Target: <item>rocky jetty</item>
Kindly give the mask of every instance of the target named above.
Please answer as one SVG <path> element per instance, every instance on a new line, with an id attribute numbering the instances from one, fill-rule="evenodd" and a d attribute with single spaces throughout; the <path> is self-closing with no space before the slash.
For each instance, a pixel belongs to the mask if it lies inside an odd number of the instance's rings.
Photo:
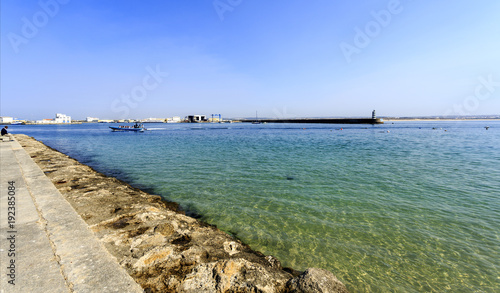
<path id="1" fill-rule="evenodd" d="M 31 157 L 40 167 L 110 252 L 135 280 L 143 287 L 145 292 L 347 292 L 345 286 L 329 271 L 313 268 L 300 272 L 282 267 L 279 261 L 272 256 L 267 256 L 255 251 L 240 241 L 213 226 L 187 216 L 181 211 L 176 203 L 166 202 L 159 196 L 151 195 L 114 178 L 106 176 L 79 162 L 25 135 L 16 135 L 16 138 Z"/>

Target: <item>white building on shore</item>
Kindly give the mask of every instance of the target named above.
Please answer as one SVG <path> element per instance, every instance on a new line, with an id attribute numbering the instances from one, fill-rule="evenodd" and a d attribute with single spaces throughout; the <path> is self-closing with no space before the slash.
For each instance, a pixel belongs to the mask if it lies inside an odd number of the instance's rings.
<path id="1" fill-rule="evenodd" d="M 86 122 L 99 122 L 99 118 L 91 117 L 86 117 Z"/>
<path id="2" fill-rule="evenodd" d="M 147 119 L 142 119 L 141 122 L 146 123 L 163 123 L 165 122 L 165 118 L 145 118 Z"/>
<path id="3" fill-rule="evenodd" d="M 2 116 L 4 117 L 0 117 L 0 123 L 13 123 L 13 117 L 8 117 Z"/>
<path id="4" fill-rule="evenodd" d="M 56 123 L 71 123 L 71 116 L 68 116 L 64 114 L 57 113 L 56 115 L 55 122 Z"/>
<path id="5" fill-rule="evenodd" d="M 41 124 L 70 124 L 71 122 L 71 117 L 64 114 L 57 113 L 55 119 L 47 119 L 37 120 L 36 123 Z"/>
<path id="6" fill-rule="evenodd" d="M 168 123 L 180 123 L 182 121 L 181 118 L 182 117 L 176 116 L 173 117 L 169 118 L 166 119 L 167 124 Z"/>
<path id="7" fill-rule="evenodd" d="M 43 119 L 41 120 L 37 120 L 36 123 L 39 124 L 55 124 L 55 120 L 53 119 Z"/>

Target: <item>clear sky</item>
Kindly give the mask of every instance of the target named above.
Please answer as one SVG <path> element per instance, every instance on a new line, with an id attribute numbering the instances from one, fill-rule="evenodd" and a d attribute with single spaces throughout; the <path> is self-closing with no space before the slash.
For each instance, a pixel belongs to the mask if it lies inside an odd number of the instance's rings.
<path id="1" fill-rule="evenodd" d="M 259 117 L 306 117 L 369 116 L 374 108 L 382 116 L 461 115 L 500 114 L 500 0 L 465 1 L 461 0 L 426 1 L 406 0 L 337 1 L 327 0 L 197 0 L 117 1 L 87 0 L 1 0 L 1 115 L 25 119 L 53 118 L 56 113 L 63 113 L 79 120 L 89 116 L 105 119 L 183 116 L 190 114 L 221 114 L 226 117 L 253 117 L 258 110 Z"/>

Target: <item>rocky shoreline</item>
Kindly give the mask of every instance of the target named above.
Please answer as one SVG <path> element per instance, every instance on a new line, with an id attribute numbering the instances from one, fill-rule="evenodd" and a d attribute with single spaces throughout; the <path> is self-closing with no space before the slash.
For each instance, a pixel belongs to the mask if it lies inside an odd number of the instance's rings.
<path id="1" fill-rule="evenodd" d="M 346 288 L 331 272 L 321 269 L 312 268 L 302 272 L 282 267 L 279 261 L 272 256 L 267 256 L 255 251 L 237 239 L 223 232 L 216 227 L 187 216 L 180 210 L 178 204 L 164 201 L 158 195 L 151 195 L 115 178 L 106 176 L 26 135 L 15 135 L 16 139 L 83 219 L 99 240 L 103 242 L 106 248 L 146 292 L 348 292 Z"/>

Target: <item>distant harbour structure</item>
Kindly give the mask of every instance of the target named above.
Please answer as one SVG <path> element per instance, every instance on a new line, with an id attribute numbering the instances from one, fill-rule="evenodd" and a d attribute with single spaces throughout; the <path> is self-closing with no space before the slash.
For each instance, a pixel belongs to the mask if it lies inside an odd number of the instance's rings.
<path id="1" fill-rule="evenodd" d="M 215 122 L 222 122 L 222 115 L 220 114 L 211 114 L 211 117 L 210 122 L 214 123 Z"/>
<path id="2" fill-rule="evenodd" d="M 140 120 L 142 123 L 165 123 L 166 119 L 164 118 L 148 118 Z"/>
<path id="3" fill-rule="evenodd" d="M 175 117 L 167 118 L 166 117 L 166 122 L 169 123 L 180 123 L 182 121 L 180 117 L 178 116 L 173 116 Z"/>
<path id="4" fill-rule="evenodd" d="M 191 115 L 187 116 L 187 122 L 192 123 L 206 122 L 207 120 L 207 119 L 206 115 Z"/>
<path id="5" fill-rule="evenodd" d="M 374 111 L 373 109 L 371 118 L 302 118 L 280 119 L 262 119 L 258 118 L 254 119 L 242 119 L 238 122 L 243 122 L 256 124 L 263 123 L 306 123 L 329 124 L 371 124 L 373 125 L 378 124 L 382 124 L 384 123 L 382 119 L 376 117 L 375 109 Z"/>
<path id="6" fill-rule="evenodd" d="M 13 117 L 9 117 L 3 116 L 1 117 L 0 118 L 0 123 L 4 124 L 4 123 L 8 124 L 13 123 L 13 119 L 14 121 Z"/>
<path id="7" fill-rule="evenodd" d="M 53 119 L 47 119 L 37 120 L 36 123 L 39 124 L 71 124 L 72 122 L 71 116 L 66 115 L 64 114 L 58 113 L 54 116 L 57 116 Z"/>
<path id="8" fill-rule="evenodd" d="M 72 121 L 71 116 L 70 116 L 64 114 L 58 113 L 56 114 L 55 123 L 71 123 Z"/>

